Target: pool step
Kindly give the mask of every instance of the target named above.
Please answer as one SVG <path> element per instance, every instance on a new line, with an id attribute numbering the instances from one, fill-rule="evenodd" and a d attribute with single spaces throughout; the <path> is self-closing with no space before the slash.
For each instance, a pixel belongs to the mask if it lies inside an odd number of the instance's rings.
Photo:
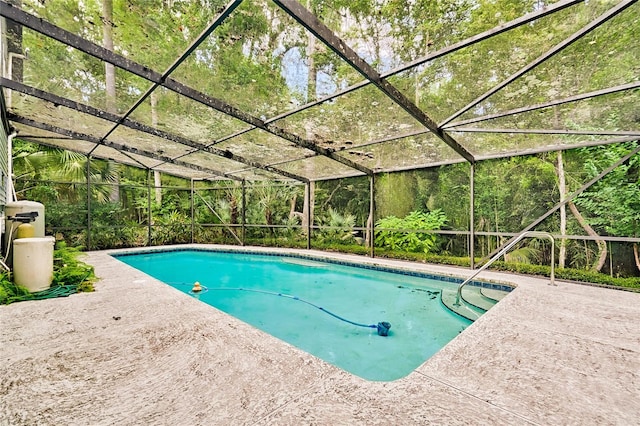
<path id="1" fill-rule="evenodd" d="M 486 310 L 470 304 L 462 300 L 456 305 L 457 290 L 443 290 L 441 293 L 441 301 L 449 310 L 470 320 L 473 321 L 477 320 Z"/>
<path id="2" fill-rule="evenodd" d="M 483 310 L 485 312 L 495 305 L 498 301 L 497 299 L 491 298 L 484 295 L 483 288 L 471 286 L 467 287 L 465 286 L 462 292 L 462 296 L 465 302 Z"/>
<path id="3" fill-rule="evenodd" d="M 444 305 L 452 311 L 472 321 L 476 320 L 484 313 L 496 304 L 500 300 L 509 293 L 501 290 L 485 288 L 474 286 L 464 286 L 462 293 L 462 300 L 456 305 L 457 290 L 444 290 L 441 294 L 441 299 Z"/>
<path id="4" fill-rule="evenodd" d="M 485 288 L 481 288 L 481 294 L 487 298 L 492 300 L 496 302 L 496 303 L 509 294 L 509 292 L 495 289 Z"/>

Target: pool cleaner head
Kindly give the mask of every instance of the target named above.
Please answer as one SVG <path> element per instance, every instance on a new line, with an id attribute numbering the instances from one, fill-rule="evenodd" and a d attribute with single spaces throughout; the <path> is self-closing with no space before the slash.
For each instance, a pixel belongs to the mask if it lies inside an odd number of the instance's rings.
<path id="1" fill-rule="evenodd" d="M 388 336 L 389 329 L 391 328 L 391 324 L 388 322 L 384 321 L 382 322 L 378 322 L 377 327 L 377 332 L 379 336 Z"/>

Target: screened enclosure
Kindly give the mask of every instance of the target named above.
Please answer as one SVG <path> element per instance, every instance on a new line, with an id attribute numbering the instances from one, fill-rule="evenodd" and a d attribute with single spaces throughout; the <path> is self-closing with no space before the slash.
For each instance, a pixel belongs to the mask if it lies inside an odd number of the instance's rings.
<path id="1" fill-rule="evenodd" d="M 637 275 L 640 222 L 640 144 L 640 8 L 636 1 L 376 1 L 308 0 L 299 2 L 255 0 L 233 1 L 73 1 L 0 0 L 2 23 L 2 83 L 7 123 L 20 140 L 69 152 L 63 170 L 75 169 L 75 173 L 39 173 L 40 150 L 21 147 L 12 153 L 17 173 L 8 197 L 41 201 L 47 208 L 48 231 L 60 239 L 88 249 L 186 243 L 219 243 L 321 248 L 372 255 L 395 251 L 467 258 L 466 262 L 495 253 L 497 248 L 524 230 L 546 230 L 562 241 L 566 266 L 587 267 L 597 262 L 612 274 Z M 549 248 L 537 240 L 526 244 L 513 259 L 549 263 Z"/>

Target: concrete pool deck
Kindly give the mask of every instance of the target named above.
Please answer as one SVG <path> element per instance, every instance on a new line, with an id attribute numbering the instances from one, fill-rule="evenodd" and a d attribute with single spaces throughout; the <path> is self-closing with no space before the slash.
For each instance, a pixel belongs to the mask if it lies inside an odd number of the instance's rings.
<path id="1" fill-rule="evenodd" d="M 640 294 L 560 282 L 553 288 L 547 280 L 486 271 L 479 277 L 515 283 L 519 287 L 406 378 L 390 382 L 369 382 L 352 375 L 194 299 L 112 258 L 107 252 L 89 252 L 84 260 L 94 266 L 100 279 L 94 292 L 56 299 L 22 302 L 0 307 L 0 425 L 149 425 L 406 425 L 447 424 L 535 425 L 600 424 L 625 425 L 640 424 Z M 471 272 L 467 269 L 428 265 L 302 250 L 287 251 L 467 277 Z"/>

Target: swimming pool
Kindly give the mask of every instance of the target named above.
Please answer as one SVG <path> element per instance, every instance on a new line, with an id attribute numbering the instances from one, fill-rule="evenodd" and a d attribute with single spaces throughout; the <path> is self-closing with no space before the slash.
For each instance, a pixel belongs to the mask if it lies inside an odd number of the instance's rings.
<path id="1" fill-rule="evenodd" d="M 464 330 L 472 322 L 447 310 L 439 298 L 441 290 L 455 288 L 456 284 L 442 280 L 325 262 L 295 256 L 196 250 L 172 250 L 114 255 L 117 259 L 142 271 L 193 297 L 314 355 L 344 370 L 368 380 L 389 381 L 406 376 Z M 375 326 L 382 321 L 392 324 L 387 337 L 380 336 Z M 191 292 L 196 281 L 202 284 L 203 292 Z"/>

